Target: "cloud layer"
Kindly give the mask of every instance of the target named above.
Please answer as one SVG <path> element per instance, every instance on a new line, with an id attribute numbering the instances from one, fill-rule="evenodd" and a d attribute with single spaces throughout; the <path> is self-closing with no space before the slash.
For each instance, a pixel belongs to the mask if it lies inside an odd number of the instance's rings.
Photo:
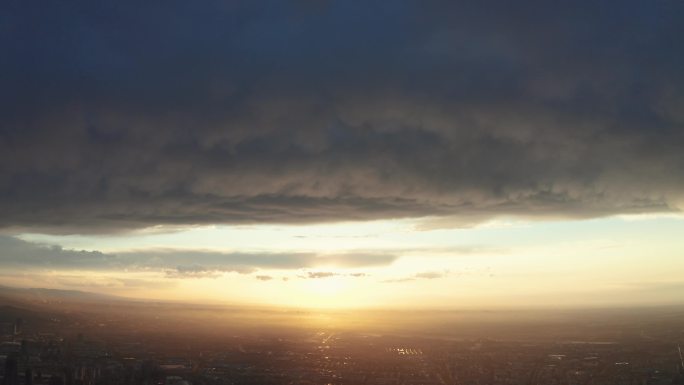
<path id="1" fill-rule="evenodd" d="M 147 250 L 114 254 L 66 249 L 56 246 L 49 246 L 28 242 L 12 237 L 0 235 L 0 269 L 28 271 L 38 269 L 49 271 L 113 271 L 117 272 L 130 271 L 163 271 L 169 278 L 209 278 L 216 277 L 225 272 L 235 272 L 244 274 L 253 273 L 261 269 L 272 269 L 293 270 L 311 268 L 319 266 L 332 266 L 340 268 L 358 268 L 389 265 L 399 257 L 390 254 L 356 253 L 337 254 L 293 253 L 220 252 L 200 250 L 187 250 L 169 249 Z"/>
<path id="2" fill-rule="evenodd" d="M 0 5 L 3 57 L 0 63 L 0 227 L 60 232 L 116 231 L 160 224 L 305 222 L 446 215 L 465 225 L 502 215 L 591 217 L 613 214 L 680 210 L 684 204 L 684 4 L 681 0 L 629 1 L 461 1 L 457 2 L 375 1 L 169 2 L 148 5 L 125 0 L 106 4 L 81 0 L 39 4 L 7 0 Z"/>

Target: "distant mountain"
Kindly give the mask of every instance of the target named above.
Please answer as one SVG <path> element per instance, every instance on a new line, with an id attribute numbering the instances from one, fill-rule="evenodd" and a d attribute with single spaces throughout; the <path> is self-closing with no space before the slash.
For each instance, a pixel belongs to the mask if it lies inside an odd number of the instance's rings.
<path id="1" fill-rule="evenodd" d="M 36 312 L 30 310 L 17 307 L 9 305 L 0 305 L 0 323 L 13 323 L 16 319 L 20 318 L 26 321 L 29 320 L 34 322 L 37 321 L 43 321 L 43 317 Z"/>
<path id="2" fill-rule="evenodd" d="M 89 302 L 114 301 L 124 299 L 119 297 L 95 293 L 73 290 L 67 290 L 40 288 L 18 288 L 14 287 L 0 286 L 0 305 L 23 304 L 27 303 L 32 304 L 51 304 L 67 302 L 78 302 L 82 303 Z"/>

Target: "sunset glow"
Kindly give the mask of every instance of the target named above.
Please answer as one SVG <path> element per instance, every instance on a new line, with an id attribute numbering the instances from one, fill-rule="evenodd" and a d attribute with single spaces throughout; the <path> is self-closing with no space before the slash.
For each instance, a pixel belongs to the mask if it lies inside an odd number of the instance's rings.
<path id="1" fill-rule="evenodd" d="M 18 253 L 22 247 L 61 247 L 61 260 L 46 264 L 17 261 L 3 274 L 7 283 L 24 287 L 47 285 L 58 288 L 85 290 L 140 298 L 228 303 L 333 308 L 376 307 L 402 308 L 411 307 L 464 308 L 604 305 L 675 304 L 681 300 L 684 244 L 676 235 L 684 232 L 684 220 L 676 215 L 619 217 L 589 220 L 551 221 L 500 220 L 469 228 L 422 228 L 426 220 L 408 220 L 289 226 L 214 226 L 117 235 L 55 236 L 23 233 L 13 249 Z M 69 259 L 79 258 L 80 250 L 99 252 L 108 257 L 86 269 L 74 270 Z"/>

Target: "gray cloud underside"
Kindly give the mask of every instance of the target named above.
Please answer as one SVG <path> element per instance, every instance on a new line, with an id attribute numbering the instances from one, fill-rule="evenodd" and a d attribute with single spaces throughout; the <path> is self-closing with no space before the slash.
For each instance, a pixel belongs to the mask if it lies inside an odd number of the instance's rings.
<path id="1" fill-rule="evenodd" d="M 0 269 L 35 269 L 58 270 L 146 271 L 165 271 L 168 277 L 177 278 L 205 278 L 216 277 L 223 272 L 252 273 L 260 269 L 284 269 L 293 270 L 328 265 L 346 268 L 354 268 L 389 265 L 397 259 L 395 255 L 375 253 L 352 253 L 333 255 L 322 255 L 311 253 L 232 253 L 195 250 L 183 250 L 165 249 L 111 254 L 94 251 L 82 251 L 66 249 L 55 246 L 46 246 L 21 240 L 13 237 L 0 235 Z"/>
<path id="2" fill-rule="evenodd" d="M 385 280 L 381 282 L 385 283 L 397 283 L 408 282 L 417 280 L 422 279 L 435 279 L 447 277 L 450 271 L 446 270 L 444 271 L 430 271 L 417 273 L 413 275 L 406 277 Z"/>
<path id="3" fill-rule="evenodd" d="M 338 273 L 321 271 L 318 271 L 314 272 L 307 272 L 307 274 L 303 276 L 299 276 L 300 278 L 313 279 L 328 278 L 333 277 L 339 275 Z"/>
<path id="4" fill-rule="evenodd" d="M 449 215 L 467 224 L 502 215 L 594 217 L 612 214 L 680 210 L 684 203 L 684 3 L 678 0 L 549 2 L 545 1 L 346 1 L 200 2 L 172 1 L 156 4 L 122 1 L 106 3 L 79 0 L 70 3 L 5 1 L 0 5 L 3 57 L 0 63 L 0 227 L 60 232 L 112 231 L 161 224 L 303 222 Z"/>

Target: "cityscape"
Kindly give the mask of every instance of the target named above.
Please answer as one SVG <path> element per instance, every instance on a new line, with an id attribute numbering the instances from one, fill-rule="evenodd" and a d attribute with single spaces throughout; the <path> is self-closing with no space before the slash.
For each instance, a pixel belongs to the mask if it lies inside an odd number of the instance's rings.
<path id="1" fill-rule="evenodd" d="M 240 384 L 352 384 L 445 385 L 468 384 L 597 385 L 602 384 L 659 385 L 684 383 L 684 374 L 680 344 L 684 339 L 684 328 L 681 322 L 684 309 L 674 308 L 553 311 L 550 317 L 529 318 L 528 312 L 481 314 L 477 312 L 451 319 L 446 315 L 424 323 L 422 329 L 411 326 L 387 334 L 377 333 L 378 326 L 371 323 L 354 330 L 332 325 L 331 320 L 346 315 L 330 312 L 324 316 L 329 318 L 319 325 L 307 323 L 306 318 L 316 315 L 305 311 L 236 309 L 175 304 L 115 302 L 106 311 L 88 309 L 88 304 L 47 292 L 50 299 L 37 305 L 28 301 L 23 308 L 7 305 L 0 309 L 1 328 L 0 357 L 3 362 L 2 385 L 32 384 L 36 385 L 155 384 L 165 385 Z M 235 314 L 253 313 L 261 319 L 249 326 L 235 318 Z M 279 314 L 279 328 L 265 326 L 265 319 Z M 385 316 L 411 317 L 404 312 L 389 311 Z M 438 335 L 426 335 L 426 329 Z M 69 311 L 57 310 L 64 305 Z"/>

